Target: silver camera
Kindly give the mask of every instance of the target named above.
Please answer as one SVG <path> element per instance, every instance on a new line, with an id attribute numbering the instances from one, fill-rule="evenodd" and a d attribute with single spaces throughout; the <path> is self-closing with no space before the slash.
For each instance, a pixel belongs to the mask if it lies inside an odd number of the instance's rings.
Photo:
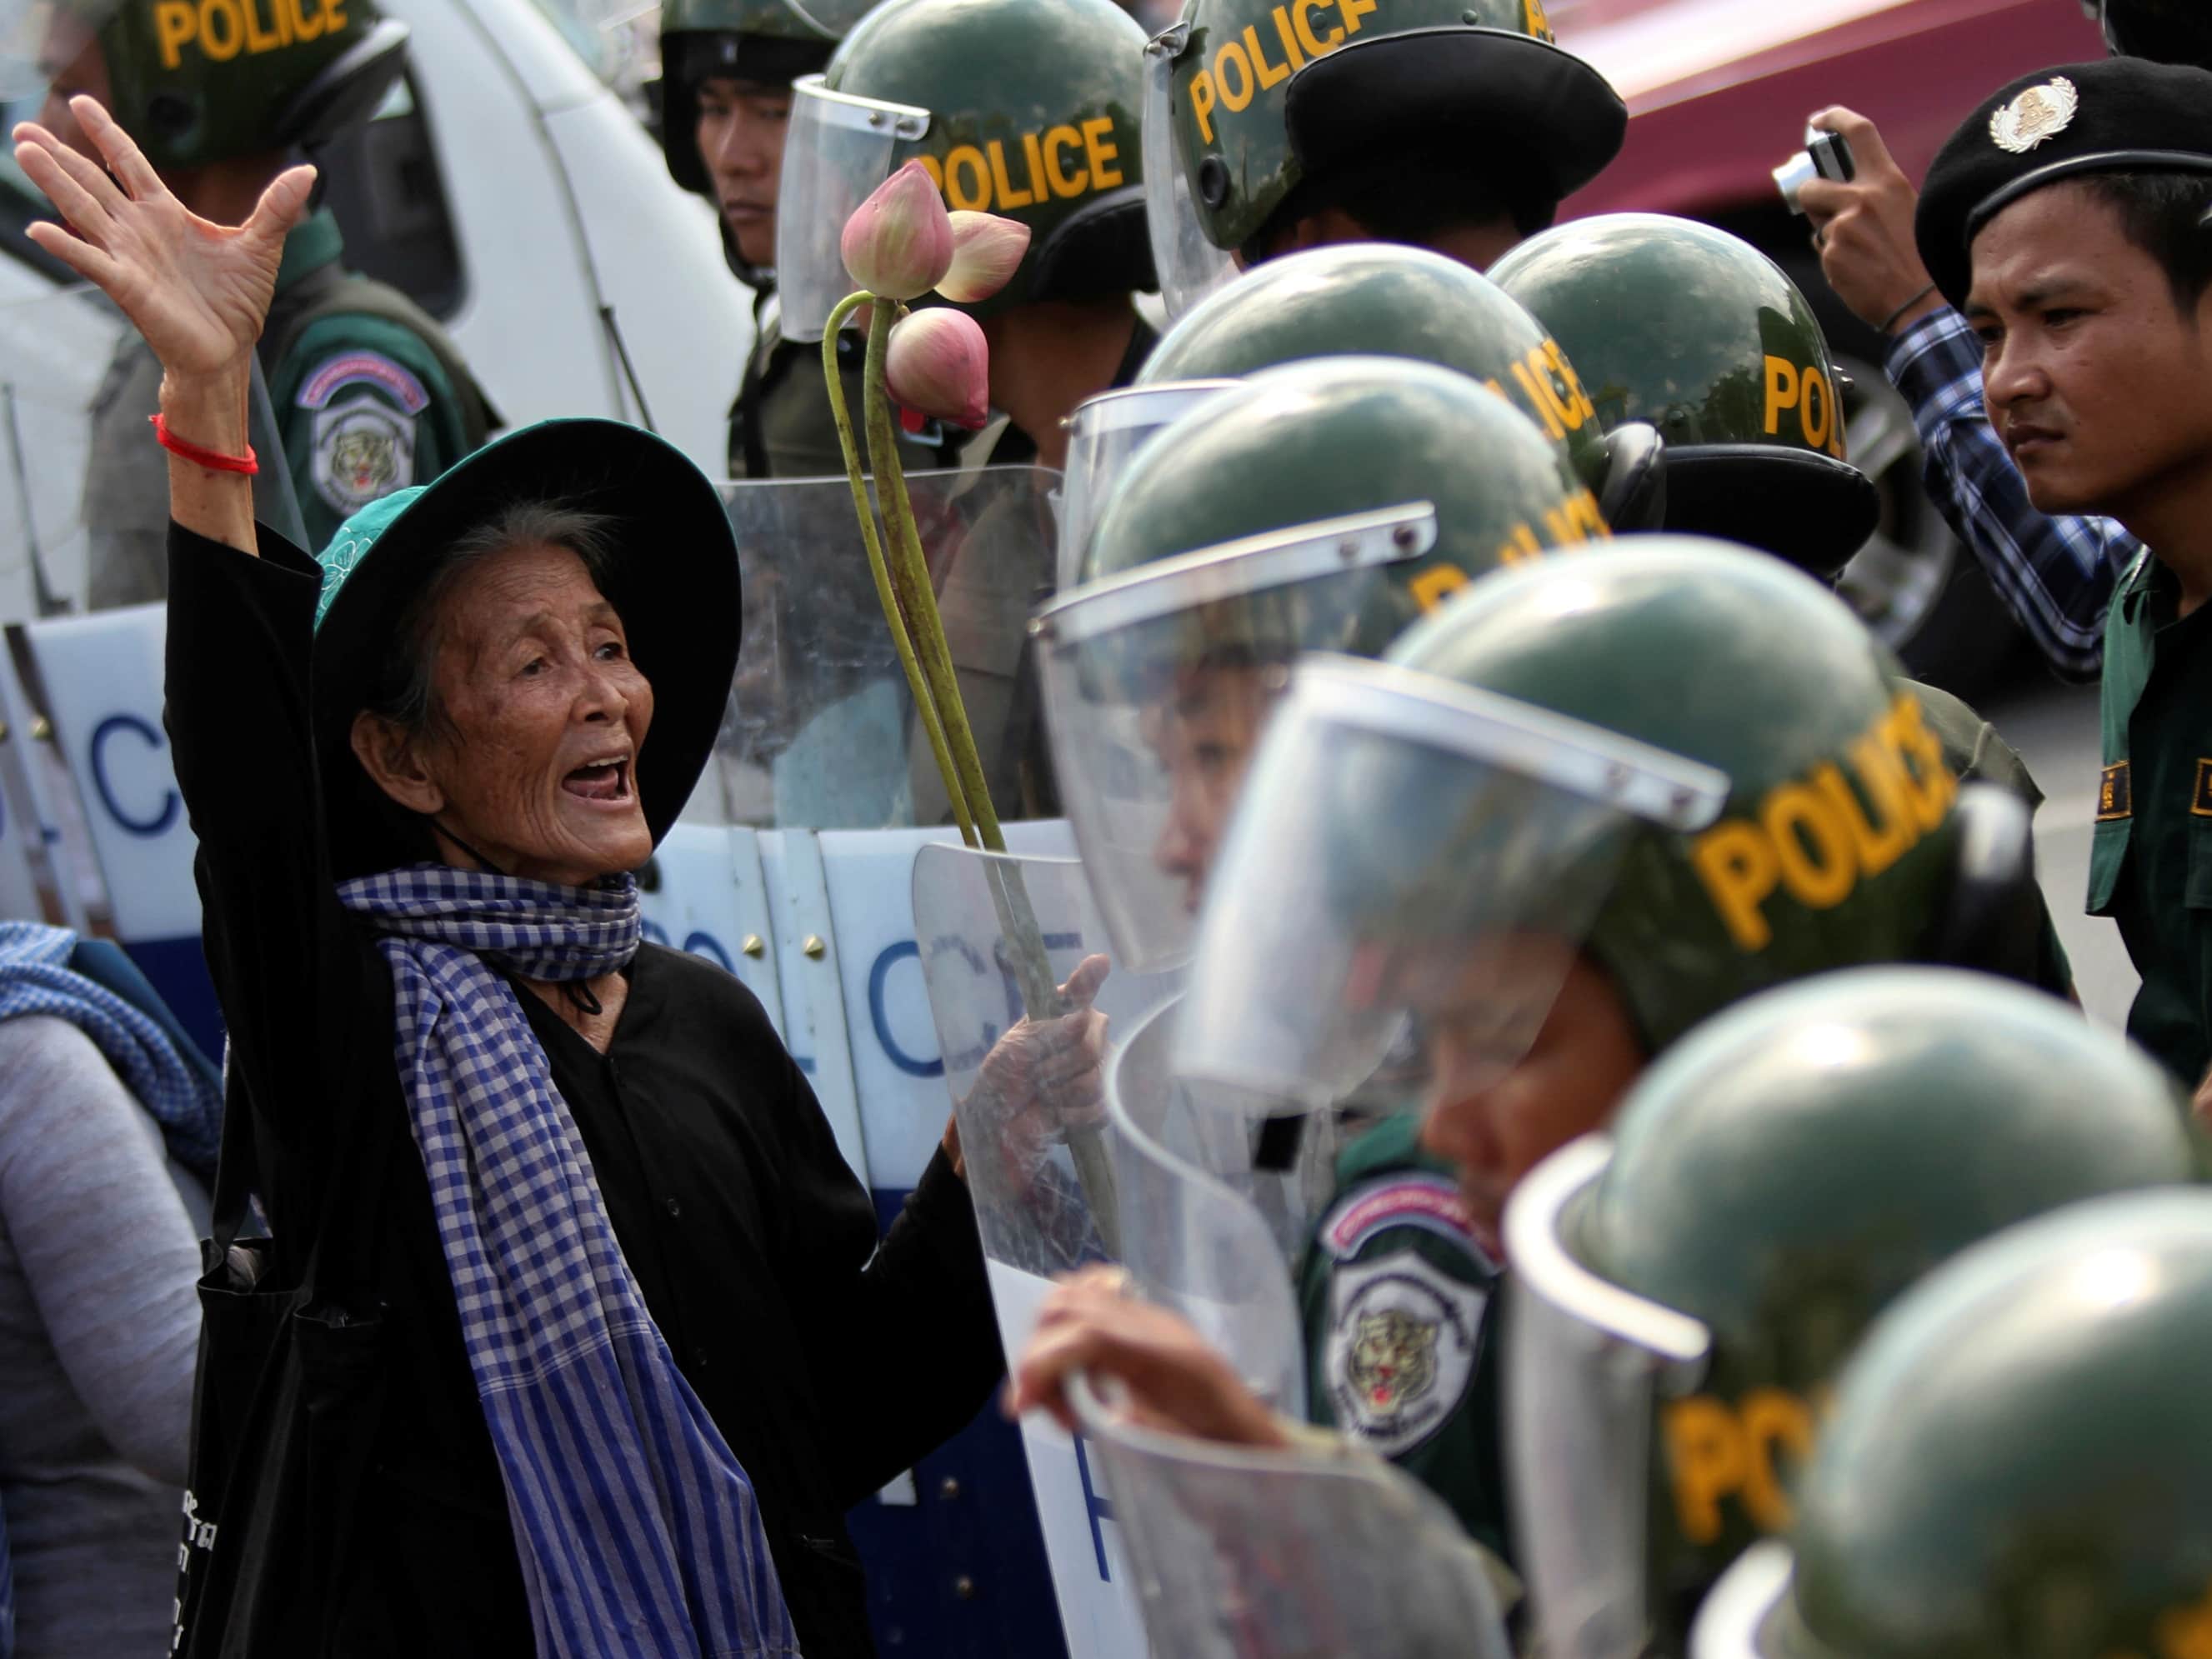
<path id="1" fill-rule="evenodd" d="M 1817 177 L 1847 183 L 1856 176 L 1855 161 L 1846 140 L 1840 134 L 1808 127 L 1805 149 L 1772 172 L 1772 177 L 1785 204 L 1792 214 L 1804 214 L 1799 196 L 1803 185 Z"/>

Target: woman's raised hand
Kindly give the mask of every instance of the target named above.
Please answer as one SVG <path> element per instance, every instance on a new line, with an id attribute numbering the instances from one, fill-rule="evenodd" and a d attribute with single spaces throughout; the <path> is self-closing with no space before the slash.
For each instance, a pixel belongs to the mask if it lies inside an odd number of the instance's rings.
<path id="1" fill-rule="evenodd" d="M 247 222 L 237 228 L 217 225 L 189 212 L 167 188 L 135 143 L 95 100 L 81 95 L 70 101 L 71 113 L 107 162 L 105 170 L 34 123 L 20 124 L 14 131 L 15 161 L 68 222 L 33 224 L 28 232 L 37 244 L 103 289 L 130 318 L 171 375 L 190 380 L 243 367 L 259 335 L 271 300 L 286 235 L 305 212 L 314 176 L 312 166 L 292 167 L 270 185 Z"/>

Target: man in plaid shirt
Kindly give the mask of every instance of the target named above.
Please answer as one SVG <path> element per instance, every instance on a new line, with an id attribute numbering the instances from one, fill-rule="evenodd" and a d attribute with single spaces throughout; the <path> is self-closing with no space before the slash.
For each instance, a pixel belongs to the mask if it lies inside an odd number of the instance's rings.
<path id="1" fill-rule="evenodd" d="M 1809 181 L 1800 197 L 1814 227 L 1825 274 L 1841 300 L 1886 338 L 1886 373 L 1911 405 L 1924 452 L 1924 479 L 1929 496 L 1983 566 L 1992 585 L 2054 669 L 2065 678 L 2094 683 L 2101 669 L 2105 617 L 2120 577 L 2141 550 L 2141 544 L 2112 520 L 2045 515 L 2032 506 L 2025 483 L 1986 417 L 1983 399 L 1982 347 L 1965 318 L 1937 294 L 1914 244 L 1917 191 L 1893 159 L 1871 121 L 1838 106 L 1814 116 L 1812 125 L 1842 134 L 1852 149 L 1857 173 L 1853 182 Z"/>

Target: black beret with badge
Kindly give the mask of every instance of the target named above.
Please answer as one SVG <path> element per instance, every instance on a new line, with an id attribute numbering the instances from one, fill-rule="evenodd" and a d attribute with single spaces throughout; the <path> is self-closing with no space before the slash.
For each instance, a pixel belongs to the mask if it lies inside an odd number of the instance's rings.
<path id="1" fill-rule="evenodd" d="M 2015 81 L 1985 100 L 1944 144 L 1929 169 L 1917 214 L 1916 236 L 1921 257 L 1942 294 L 1954 306 L 1963 306 L 1970 286 L 1972 240 L 2004 208 L 2034 191 L 2082 174 L 2161 171 L 2212 173 L 2212 70 L 2118 58 L 2045 70 Z"/>

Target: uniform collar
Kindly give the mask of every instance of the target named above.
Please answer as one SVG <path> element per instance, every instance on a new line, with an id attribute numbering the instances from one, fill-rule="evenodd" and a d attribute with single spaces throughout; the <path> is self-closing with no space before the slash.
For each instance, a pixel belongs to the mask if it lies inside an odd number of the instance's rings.
<path id="1" fill-rule="evenodd" d="M 327 207 L 318 210 L 288 235 L 275 283 L 275 291 L 279 294 L 311 272 L 337 262 L 343 253 L 343 236 L 335 217 Z"/>

